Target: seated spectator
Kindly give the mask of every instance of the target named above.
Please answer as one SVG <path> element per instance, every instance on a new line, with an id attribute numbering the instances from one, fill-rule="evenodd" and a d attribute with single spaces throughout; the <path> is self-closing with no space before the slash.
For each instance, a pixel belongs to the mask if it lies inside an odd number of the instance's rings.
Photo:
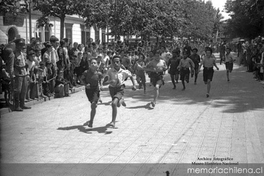
<path id="1" fill-rule="evenodd" d="M 59 72 L 57 78 L 56 77 L 55 90 L 55 96 L 53 97 L 58 98 L 70 96 L 69 93 L 69 82 L 63 78 L 63 72 Z"/>

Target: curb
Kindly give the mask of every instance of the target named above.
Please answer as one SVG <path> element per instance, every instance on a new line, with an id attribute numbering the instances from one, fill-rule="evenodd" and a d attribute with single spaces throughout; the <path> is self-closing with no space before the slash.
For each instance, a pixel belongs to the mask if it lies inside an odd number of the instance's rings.
<path id="1" fill-rule="evenodd" d="M 42 103 L 53 100 L 54 98 L 54 96 L 51 97 L 43 98 L 42 98 L 38 100 L 33 100 L 29 102 L 24 103 L 29 106 L 31 106 Z M 85 87 L 83 86 L 79 86 L 81 87 L 73 87 L 71 91 L 70 90 L 70 94 L 73 94 L 81 91 L 84 90 Z M 0 110 L 0 116 L 1 116 L 8 113 L 12 112 L 12 110 L 10 108 L 6 107 L 1 109 Z"/>

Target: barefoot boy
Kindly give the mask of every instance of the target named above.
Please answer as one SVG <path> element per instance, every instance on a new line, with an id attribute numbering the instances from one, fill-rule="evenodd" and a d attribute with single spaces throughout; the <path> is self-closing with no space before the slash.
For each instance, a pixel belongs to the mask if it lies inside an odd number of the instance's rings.
<path id="1" fill-rule="evenodd" d="M 94 58 L 92 58 L 90 64 L 89 69 L 85 71 L 84 72 L 81 78 L 83 82 L 85 85 L 85 90 L 87 97 L 91 104 L 90 120 L 88 126 L 88 127 L 92 127 L 93 125 L 94 118 L 96 113 L 97 104 L 99 99 L 100 93 L 100 88 L 101 84 L 100 81 L 102 78 L 103 77 L 101 72 L 97 71 L 98 69 L 98 64 L 96 59 Z"/>
<path id="2" fill-rule="evenodd" d="M 119 55 L 115 55 L 112 60 L 112 68 L 107 71 L 106 78 L 105 78 L 103 83 L 104 85 L 109 84 L 109 88 L 110 94 L 112 98 L 112 121 L 108 124 L 111 126 L 114 128 L 115 128 L 115 124 L 117 113 L 117 107 L 119 107 L 123 100 L 124 92 L 125 85 L 124 82 L 128 77 L 131 79 L 133 86 L 132 90 L 136 90 L 135 82 L 130 71 L 122 69 L 121 66 L 121 58 Z"/>

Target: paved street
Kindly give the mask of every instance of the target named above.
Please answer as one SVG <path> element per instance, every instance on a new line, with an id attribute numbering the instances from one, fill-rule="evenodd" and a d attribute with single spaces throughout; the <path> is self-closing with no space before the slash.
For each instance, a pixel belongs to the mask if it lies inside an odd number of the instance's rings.
<path id="1" fill-rule="evenodd" d="M 109 93 L 107 89 L 101 93 L 103 102 L 98 106 L 93 129 L 82 125 L 89 120 L 90 106 L 83 90 L 66 98 L 57 99 L 34 105 L 31 110 L 26 110 L 22 112 L 11 112 L 1 116 L 1 163 L 8 163 L 99 163 L 154 163 L 184 163 L 201 162 L 199 158 L 204 157 L 211 158 L 215 157 L 225 158 L 230 157 L 229 163 L 264 163 L 264 92 L 263 85 L 253 79 L 252 73 L 245 72 L 246 68 L 236 66 L 234 71 L 231 75 L 231 83 L 226 82 L 226 74 L 224 65 L 219 65 L 220 70 L 215 72 L 210 97 L 206 99 L 206 87 L 202 81 L 202 73 L 199 73 L 198 84 L 194 86 L 192 78 L 185 91 L 182 91 L 182 83 L 177 83 L 177 89 L 173 90 L 168 76 L 166 76 L 166 84 L 161 89 L 160 97 L 155 109 L 151 110 L 148 103 L 152 100 L 153 87 L 148 87 L 147 95 L 143 95 L 143 90 L 132 91 L 129 79 L 125 93 L 126 107 L 119 107 L 118 112 L 116 129 L 105 127 L 111 120 L 111 110 Z M 125 175 L 125 169 L 120 166 L 120 170 L 109 172 L 105 175 Z M 101 164 L 101 169 L 95 169 L 93 175 L 104 175 L 105 167 Z M 141 171 L 150 174 L 158 171 L 149 169 L 152 165 L 147 169 Z M 135 172 L 130 175 L 145 175 L 138 172 L 139 168 L 135 165 Z M 161 174 L 156 175 L 165 175 L 164 170 L 158 169 Z"/>

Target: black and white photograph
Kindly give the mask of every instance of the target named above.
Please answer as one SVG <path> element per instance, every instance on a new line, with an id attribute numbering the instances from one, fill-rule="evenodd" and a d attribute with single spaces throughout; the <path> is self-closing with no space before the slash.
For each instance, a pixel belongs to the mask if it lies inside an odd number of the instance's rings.
<path id="1" fill-rule="evenodd" d="M 0 176 L 223 176 L 264 176 L 264 0 L 0 0 L 0 62 L 1 66 L 0 85 Z"/>

